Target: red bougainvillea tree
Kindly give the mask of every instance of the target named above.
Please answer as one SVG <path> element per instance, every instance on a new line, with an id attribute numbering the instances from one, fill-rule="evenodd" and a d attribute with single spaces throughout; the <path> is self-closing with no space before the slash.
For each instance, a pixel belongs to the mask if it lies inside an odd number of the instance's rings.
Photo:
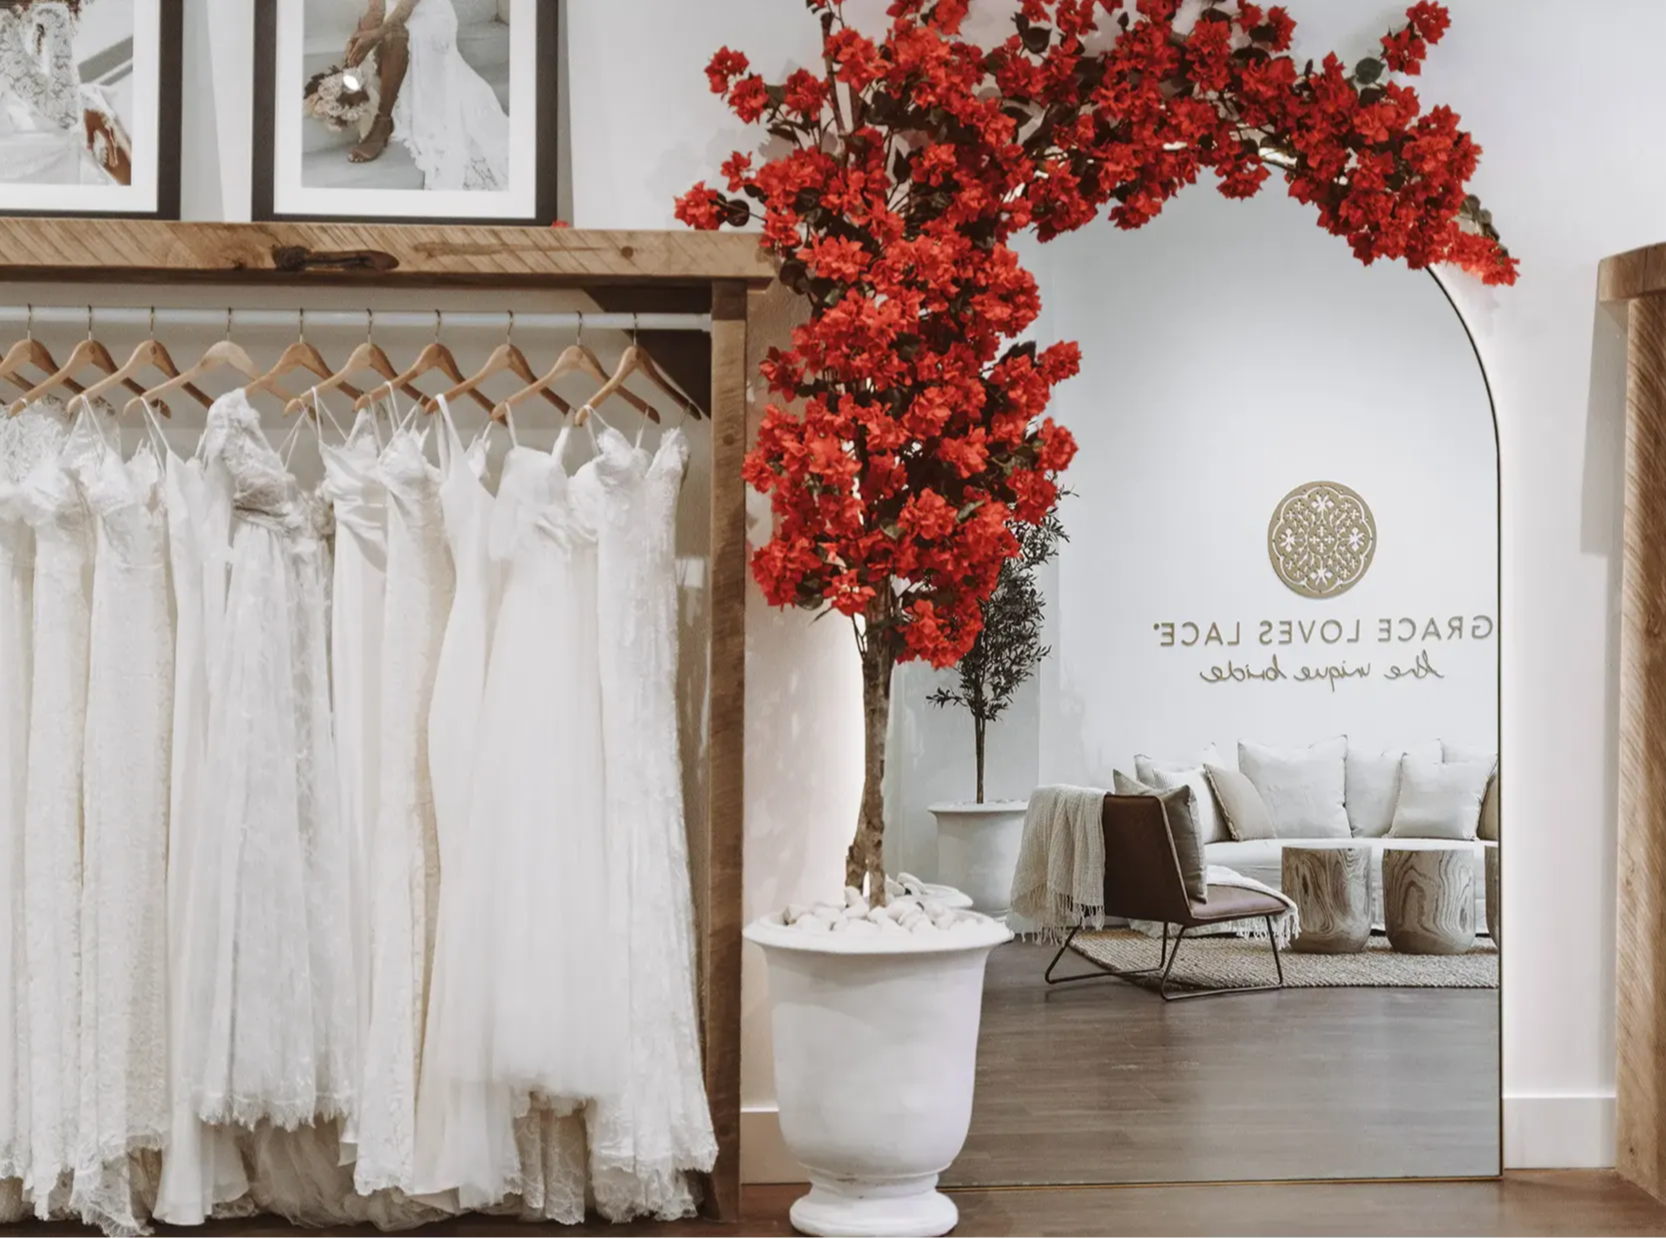
<path id="1" fill-rule="evenodd" d="M 1038 317 L 1038 287 L 1006 242 L 1024 228 L 1046 240 L 1107 214 L 1119 228 L 1139 228 L 1207 168 L 1228 198 L 1253 196 L 1274 174 L 1365 262 L 1400 258 L 1414 268 L 1453 262 L 1491 283 L 1513 283 L 1516 267 L 1467 185 L 1481 151 L 1446 106 L 1427 109 L 1398 75 L 1414 75 L 1450 20 L 1441 4 L 1416 2 L 1375 53 L 1349 68 L 1335 55 L 1299 64 L 1290 53 L 1295 24 L 1283 8 L 1226 0 L 1150 0 L 1016 0 L 1014 33 L 990 48 L 962 37 L 970 0 L 894 0 L 884 35 L 873 39 L 846 22 L 840 0 L 805 0 L 821 21 L 823 62 L 772 84 L 751 71 L 745 55 L 723 48 L 709 62 L 710 85 L 744 122 L 761 124 L 776 141 L 762 162 L 738 152 L 723 165 L 726 192 L 700 184 L 678 201 L 678 218 L 699 229 L 762 221 L 764 242 L 782 258 L 782 279 L 809 302 L 809 318 L 763 368 L 775 396 L 746 464 L 747 481 L 772 497 L 774 533 L 753 555 L 753 573 L 771 604 L 834 609 L 852 619 L 863 664 L 867 762 L 857 833 L 847 858 L 847 881 L 883 901 L 881 780 L 893 665 L 916 657 L 947 667 L 969 648 L 1002 564 L 1019 550 L 1014 525 L 1039 522 L 1052 508 L 1076 444 L 1045 412 L 1053 386 L 1078 371 L 1076 345 L 1013 343 Z"/>

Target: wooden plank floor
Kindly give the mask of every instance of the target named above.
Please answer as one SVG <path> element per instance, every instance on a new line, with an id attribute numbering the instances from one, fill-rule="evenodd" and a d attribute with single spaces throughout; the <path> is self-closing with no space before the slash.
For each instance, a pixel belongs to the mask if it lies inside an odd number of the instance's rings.
<path id="1" fill-rule="evenodd" d="M 1299 989 L 1170 1003 L 1117 979 L 1048 988 L 1041 977 L 1052 948 L 1014 942 L 993 952 L 987 977 L 973 1120 L 967 1147 L 943 1180 L 950 1186 L 1159 1183 L 1293 1179 L 1490 1176 L 1499 1171 L 1499 1023 L 1497 990 Z M 1082 961 L 1067 956 L 1060 970 L 1079 970 Z"/>
<path id="2" fill-rule="evenodd" d="M 1102 1188 L 968 1189 L 952 1193 L 962 1218 L 955 1234 L 963 1236 L 1031 1235 L 1426 1236 L 1641 1236 L 1666 1234 L 1666 1206 L 1607 1171 L 1513 1172 L 1500 1180 L 1468 1183 L 1280 1184 Z M 509 1226 L 489 1218 L 464 1218 L 405 1233 L 421 1235 L 791 1236 L 786 1212 L 803 1186 L 774 1185 L 745 1188 L 741 1223 L 647 1223 L 620 1227 L 596 1220 L 578 1228 Z M 265 1219 L 212 1223 L 197 1229 L 158 1227 L 158 1234 L 213 1236 L 297 1236 L 317 1234 Z M 23 1224 L 5 1229 L 13 1235 L 91 1235 L 96 1231 L 68 1225 Z M 352 1233 L 379 1234 L 367 1226 Z"/>

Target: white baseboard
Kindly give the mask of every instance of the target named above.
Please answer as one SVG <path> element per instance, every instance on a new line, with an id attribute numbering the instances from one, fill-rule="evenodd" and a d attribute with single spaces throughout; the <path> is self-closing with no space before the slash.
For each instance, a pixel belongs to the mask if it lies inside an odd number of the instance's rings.
<path id="1" fill-rule="evenodd" d="M 1507 1169 L 1611 1168 L 1615 1160 L 1615 1096 L 1611 1093 L 1551 1095 L 1507 1095 L 1504 1099 L 1504 1164 Z M 741 1125 L 741 1177 L 745 1183 L 804 1183 L 807 1174 L 785 1149 L 775 1106 L 743 1109 Z"/>
<path id="2" fill-rule="evenodd" d="M 1616 1104 L 1614 1092 L 1569 1094 L 1506 1094 L 1503 1103 L 1504 1131 L 1504 1164 L 1507 1169 L 1611 1168 L 1615 1163 L 1616 1137 Z"/>
<path id="3" fill-rule="evenodd" d="M 759 1184 L 808 1182 L 807 1172 L 787 1151 L 781 1134 L 777 1107 L 771 1106 L 744 1107 L 741 1115 L 740 1138 L 741 1182 Z"/>

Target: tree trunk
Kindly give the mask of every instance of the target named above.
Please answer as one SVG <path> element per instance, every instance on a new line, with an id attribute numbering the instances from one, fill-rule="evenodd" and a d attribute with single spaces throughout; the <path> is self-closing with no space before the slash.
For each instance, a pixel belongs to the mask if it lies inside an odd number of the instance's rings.
<path id="1" fill-rule="evenodd" d="M 974 717 L 976 768 L 976 801 L 979 805 L 984 802 L 985 756 L 986 750 L 986 721 L 979 717 Z"/>
<path id="2" fill-rule="evenodd" d="M 865 881 L 870 905 L 878 906 L 886 902 L 883 850 L 884 818 L 883 782 L 894 657 L 889 631 L 870 623 L 862 655 L 865 743 L 865 774 L 856 835 L 847 853 L 847 885 L 863 890 Z"/>

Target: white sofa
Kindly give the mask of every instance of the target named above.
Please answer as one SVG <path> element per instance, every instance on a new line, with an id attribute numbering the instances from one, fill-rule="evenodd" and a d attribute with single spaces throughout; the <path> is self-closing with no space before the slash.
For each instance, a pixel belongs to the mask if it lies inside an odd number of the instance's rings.
<path id="1" fill-rule="evenodd" d="M 1352 843 L 1370 849 L 1369 881 L 1373 926 L 1382 927 L 1382 854 L 1386 847 L 1421 850 L 1462 849 L 1470 853 L 1475 878 L 1476 924 L 1479 930 L 1485 928 L 1485 849 L 1498 847 L 1497 843 L 1483 840 L 1463 841 L 1409 838 L 1353 838 Z M 1304 840 L 1294 838 L 1215 842 L 1204 846 L 1206 863 L 1227 867 L 1276 889 L 1282 889 L 1282 850 L 1286 845 L 1300 847 Z M 1326 846 L 1336 846 L 1339 840 L 1324 840 Z"/>

